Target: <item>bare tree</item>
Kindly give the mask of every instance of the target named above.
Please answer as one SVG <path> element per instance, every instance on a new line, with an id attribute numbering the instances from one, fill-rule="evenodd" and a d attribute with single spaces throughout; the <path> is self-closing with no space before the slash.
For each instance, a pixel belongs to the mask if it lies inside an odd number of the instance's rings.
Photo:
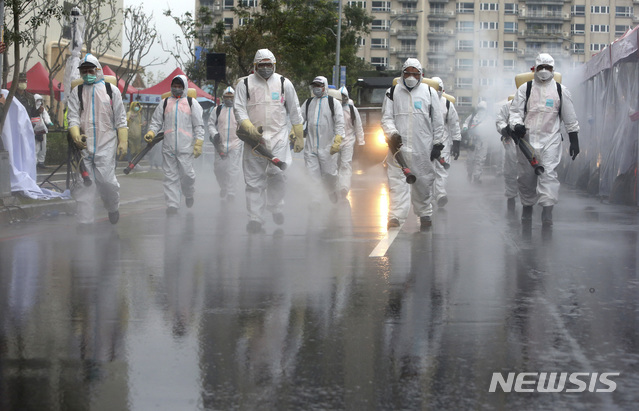
<path id="1" fill-rule="evenodd" d="M 84 45 L 87 53 L 93 54 L 98 60 L 110 51 L 113 51 L 114 47 L 121 45 L 121 27 L 117 25 L 116 16 L 123 11 L 117 7 L 117 0 L 80 0 L 77 5 L 80 9 L 86 20 L 86 25 L 84 37 Z"/>
<path id="2" fill-rule="evenodd" d="M 124 51 L 120 63 L 121 72 L 125 73 L 125 81 L 124 90 L 125 92 L 139 69 L 141 64 L 141 60 L 149 54 L 154 43 L 156 42 L 158 35 L 155 25 L 150 24 L 153 20 L 153 14 L 147 15 L 144 12 L 142 6 L 136 7 L 128 7 L 124 9 L 124 34 L 129 44 L 128 49 Z M 168 58 L 162 61 L 158 58 L 154 58 L 147 66 L 152 66 L 166 63 Z"/>
<path id="3" fill-rule="evenodd" d="M 160 43 L 163 50 L 171 55 L 176 61 L 179 66 L 184 68 L 191 64 L 196 59 L 195 50 L 195 40 L 197 37 L 197 30 L 196 23 L 191 13 L 187 12 L 182 16 L 174 16 L 170 9 L 164 11 L 164 15 L 172 18 L 181 30 L 182 36 L 174 34 L 173 37 L 175 44 L 174 48 L 168 47 L 160 38 Z"/>

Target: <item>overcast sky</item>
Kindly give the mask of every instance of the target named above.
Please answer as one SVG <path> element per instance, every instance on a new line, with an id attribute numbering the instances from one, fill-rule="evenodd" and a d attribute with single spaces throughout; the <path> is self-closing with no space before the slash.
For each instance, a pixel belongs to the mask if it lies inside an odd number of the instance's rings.
<path id="1" fill-rule="evenodd" d="M 186 11 L 194 12 L 195 4 L 194 0 L 124 0 L 123 4 L 124 8 L 131 6 L 135 7 L 139 5 L 142 5 L 147 15 L 152 13 L 156 28 L 160 34 L 165 44 L 174 44 L 173 39 L 173 34 L 182 34 L 177 25 L 171 18 L 162 15 L 165 10 L 170 9 L 174 15 L 183 15 Z M 162 72 L 166 76 L 175 69 L 176 63 L 172 57 L 164 67 L 156 66 L 146 69 L 156 73 Z M 142 64 L 148 63 L 154 56 L 164 60 L 167 56 L 159 44 L 155 44 L 148 58 L 143 60 Z M 128 44 L 124 43 L 123 48 L 128 47 Z"/>

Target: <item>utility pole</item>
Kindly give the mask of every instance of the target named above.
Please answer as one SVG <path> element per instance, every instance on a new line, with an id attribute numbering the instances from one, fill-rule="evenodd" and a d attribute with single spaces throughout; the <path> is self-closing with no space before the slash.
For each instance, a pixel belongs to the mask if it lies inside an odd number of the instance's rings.
<path id="1" fill-rule="evenodd" d="M 11 196 L 10 167 L 9 153 L 5 149 L 1 135 L 3 130 L 0 130 L 0 198 Z M 0 0 L 0 36 L 1 34 L 0 41 L 4 40 L 3 36 L 4 28 L 3 21 L 4 23 L 4 10 L 5 4 L 4 0 Z M 3 61 L 4 53 L 0 53 L 0 79 L 2 79 Z M 8 107 L 4 107 L 4 100 L 0 111 L 8 110 Z M 0 118 L 2 118 L 1 113 Z"/>

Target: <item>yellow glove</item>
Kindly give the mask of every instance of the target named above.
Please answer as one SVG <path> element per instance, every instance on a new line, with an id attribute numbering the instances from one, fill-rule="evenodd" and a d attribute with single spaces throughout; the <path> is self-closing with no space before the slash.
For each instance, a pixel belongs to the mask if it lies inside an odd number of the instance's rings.
<path id="1" fill-rule="evenodd" d="M 304 147 L 304 135 L 303 126 L 302 124 L 292 125 L 292 129 L 294 136 L 293 142 L 294 144 L 294 153 L 298 153 L 302 151 Z"/>
<path id="2" fill-rule="evenodd" d="M 246 119 L 242 121 L 240 125 L 240 129 L 244 131 L 248 136 L 250 139 L 254 141 L 259 143 L 260 142 L 262 137 L 262 133 L 255 127 L 249 119 Z"/>
<path id="3" fill-rule="evenodd" d="M 86 149 L 86 136 L 84 136 L 84 140 L 83 142 L 83 137 L 80 133 L 80 129 L 79 126 L 73 126 L 68 129 L 70 135 L 76 146 L 82 149 Z"/>
<path id="4" fill-rule="evenodd" d="M 151 130 L 149 130 L 144 136 L 144 140 L 148 143 L 150 143 L 153 139 L 155 136 L 155 132 L 154 132 Z"/>
<path id="5" fill-rule="evenodd" d="M 198 158 L 202 153 L 202 149 L 203 141 L 204 140 L 196 139 L 194 146 L 193 151 L 194 158 Z"/>
<path id="6" fill-rule="evenodd" d="M 128 129 L 123 127 L 124 128 L 119 128 L 117 132 L 118 138 L 117 154 L 120 158 L 121 157 L 127 153 L 128 145 Z"/>
<path id="7" fill-rule="evenodd" d="M 341 146 L 342 136 L 340 135 L 335 135 L 334 141 L 332 145 L 330 150 L 330 154 L 333 155 L 340 151 Z"/>

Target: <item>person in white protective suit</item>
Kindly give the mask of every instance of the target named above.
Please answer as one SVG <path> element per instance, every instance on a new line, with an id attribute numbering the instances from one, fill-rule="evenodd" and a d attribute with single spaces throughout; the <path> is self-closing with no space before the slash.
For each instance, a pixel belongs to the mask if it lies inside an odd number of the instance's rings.
<path id="1" fill-rule="evenodd" d="M 328 80 L 322 76 L 317 76 L 310 84 L 311 92 L 313 96 L 302 104 L 301 108 L 303 119 L 306 123 L 307 136 L 304 151 L 304 158 L 307 169 L 311 177 L 317 185 L 323 184 L 332 202 L 337 202 L 338 179 L 336 154 L 340 151 L 344 132 L 344 116 L 341 102 L 328 95 Z M 318 203 L 319 199 L 314 195 L 313 202 Z"/>
<path id="2" fill-rule="evenodd" d="M 515 208 L 515 202 L 518 192 L 517 179 L 518 167 L 517 152 L 519 151 L 512 138 L 510 127 L 508 123 L 509 117 L 509 112 L 512 101 L 509 97 L 509 100 L 501 106 L 496 118 L 496 126 L 497 130 L 501 135 L 501 139 L 504 149 L 504 164 L 503 168 L 505 184 L 505 195 L 507 199 L 507 208 L 509 212 L 514 212 Z"/>
<path id="3" fill-rule="evenodd" d="M 338 178 L 339 193 L 344 199 L 348 194 L 351 187 L 353 154 L 355 142 L 359 145 L 365 145 L 363 126 L 359 112 L 350 98 L 346 87 L 342 86 L 339 90 L 343 110 L 344 122 L 344 135 L 340 150 L 337 154 Z"/>
<path id="4" fill-rule="evenodd" d="M 162 142 L 163 167 L 164 177 L 163 184 L 166 204 L 167 206 L 166 213 L 170 215 L 177 213 L 181 203 L 181 194 L 184 194 L 186 207 L 190 208 L 194 205 L 195 179 L 196 175 L 193 166 L 193 159 L 201 156 L 204 136 L 203 110 L 195 98 L 187 97 L 188 87 L 188 81 L 185 75 L 177 75 L 171 81 L 171 95 L 158 104 L 153 114 L 150 126 L 144 138 L 147 143 L 151 141 L 160 130 L 164 130 L 164 138 Z"/>
<path id="5" fill-rule="evenodd" d="M 69 134 L 76 145 L 82 149 L 82 157 L 91 179 L 95 183 L 88 186 L 80 185 L 74 193 L 77 203 L 78 222 L 82 225 L 92 224 L 95 219 L 95 193 L 99 192 L 112 224 L 116 224 L 119 219 L 119 184 L 115 175 L 116 155 L 121 156 L 127 152 L 128 142 L 128 132 L 125 109 L 118 88 L 105 82 L 100 63 L 93 55 L 87 54 L 81 61 L 79 70 L 83 83 L 71 90 L 68 100 L 68 114 Z"/>
<path id="6" fill-rule="evenodd" d="M 560 161 L 562 149 L 562 138 L 559 127 L 563 121 L 570 140 L 569 154 L 574 161 L 579 152 L 578 134 L 579 125 L 570 93 L 566 87 L 557 83 L 554 79 L 554 59 L 549 54 L 543 53 L 536 57 L 534 78 L 532 82 L 529 97 L 527 98 L 527 83 L 520 86 L 517 91 L 510 107 L 509 122 L 515 144 L 523 137 L 529 142 L 536 152 L 540 164 L 546 171 L 537 177 L 530 164 L 519 149 L 518 154 L 518 183 L 520 199 L 523 206 L 522 222 L 529 223 L 532 219 L 533 205 L 538 204 L 543 207 L 541 219 L 544 226 L 552 225 L 552 208 L 558 202 L 559 184 L 556 168 Z"/>
<path id="7" fill-rule="evenodd" d="M 235 188 L 240 171 L 243 143 L 236 135 L 237 125 L 233 110 L 235 91 L 230 85 L 223 91 L 223 104 L 212 110 L 209 120 L 209 129 L 210 139 L 216 150 L 214 161 L 214 172 L 218 183 L 220 187 L 220 197 L 232 201 L 235 197 Z"/>
<path id="8" fill-rule="evenodd" d="M 415 214 L 419 217 L 422 231 L 433 225 L 431 219 L 433 208 L 431 203 L 432 187 L 435 177 L 435 172 L 432 160 L 440 156 L 445 135 L 442 108 L 436 91 L 421 82 L 423 76 L 421 63 L 417 59 L 408 58 L 403 66 L 402 78 L 397 85 L 388 89 L 382 109 L 381 126 L 390 143 L 400 146 L 400 150 L 409 168 L 417 178 L 415 183 L 411 185 L 407 184 L 404 174 L 390 150 L 385 160 L 390 192 L 390 203 L 388 228 L 398 227 L 407 218 L 411 203 Z"/>
<path id="9" fill-rule="evenodd" d="M 36 93 L 34 96 L 36 111 L 40 112 L 39 118 L 41 124 L 34 129 L 36 139 L 35 146 L 37 164 L 37 168 L 46 169 L 45 163 L 47 142 L 47 127 L 53 126 L 48 112 L 44 106 L 44 101 L 42 96 Z M 45 133 L 40 133 L 41 130 Z"/>
<path id="10" fill-rule="evenodd" d="M 240 129 L 256 142 L 262 141 L 275 157 L 283 159 L 290 155 L 289 145 L 288 122 L 292 123 L 294 151 L 299 153 L 304 147 L 302 119 L 299 109 L 299 101 L 293 85 L 290 81 L 275 72 L 276 60 L 274 54 L 267 49 L 261 49 L 256 52 L 254 59 L 254 72 L 237 84 L 236 89 L 234 108 L 235 117 Z M 252 150 L 246 149 L 243 153 L 243 169 L 246 186 L 246 199 L 249 222 L 246 229 L 250 233 L 261 232 L 264 221 L 263 216 L 265 209 L 271 212 L 275 223 L 279 225 L 284 223 L 283 209 L 286 185 L 284 171 L 269 162 L 266 158 L 254 154 Z"/>
<path id="11" fill-rule="evenodd" d="M 475 112 L 466 118 L 463 125 L 462 133 L 468 133 L 469 143 L 468 154 L 466 163 L 468 180 L 476 184 L 481 184 L 481 178 L 486 160 L 488 151 L 488 145 L 486 139 L 486 134 L 492 130 L 492 125 L 487 131 L 486 127 L 489 126 L 487 105 L 485 101 L 480 101 L 477 106 Z"/>
<path id="12" fill-rule="evenodd" d="M 441 78 L 437 77 L 431 79 L 439 83 L 439 89 L 437 92 L 443 113 L 444 125 L 444 147 L 441 152 L 441 156 L 447 164 L 451 164 L 451 155 L 455 160 L 459 159 L 461 136 L 458 113 L 453 103 L 446 99 L 443 95 L 445 91 L 444 84 Z M 435 180 L 433 186 L 433 195 L 434 199 L 437 203 L 438 207 L 442 208 L 447 204 L 448 200 L 446 187 L 448 176 L 448 172 L 439 161 L 434 160 L 435 174 Z"/>

